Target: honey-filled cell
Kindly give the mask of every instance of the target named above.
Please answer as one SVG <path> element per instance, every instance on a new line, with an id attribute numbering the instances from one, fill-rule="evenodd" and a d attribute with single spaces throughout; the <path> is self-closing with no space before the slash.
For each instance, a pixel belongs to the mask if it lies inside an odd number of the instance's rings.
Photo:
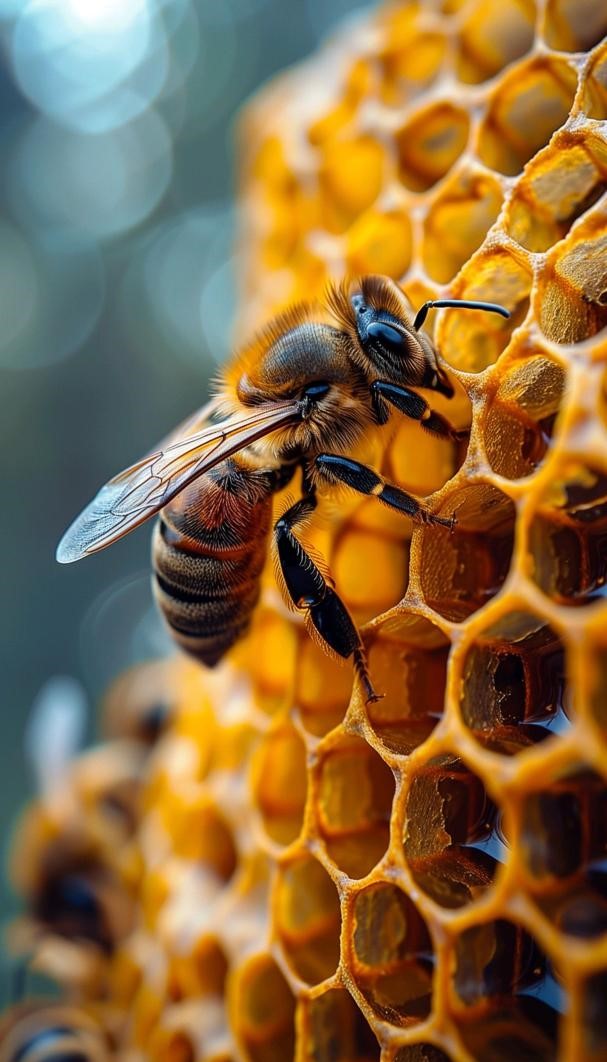
<path id="1" fill-rule="evenodd" d="M 481 779 L 458 757 L 445 755 L 434 759 L 418 769 L 407 793 L 405 827 L 403 842 L 404 854 L 417 885 L 440 906 L 450 909 L 462 907 L 480 898 L 491 886 L 500 864 L 505 861 L 506 849 L 500 830 L 500 810 L 487 793 Z"/>
<path id="2" fill-rule="evenodd" d="M 492 485 L 482 483 L 465 487 L 459 491 L 451 507 L 449 501 L 444 502 L 442 516 L 455 514 L 455 525 L 452 530 L 441 525 L 423 529 L 420 577 L 425 600 L 437 613 L 454 622 L 460 622 L 479 609 L 498 593 L 509 572 L 514 542 L 515 510 L 512 501 Z"/>
<path id="3" fill-rule="evenodd" d="M 607 788 L 603 779 L 595 772 L 581 767 L 558 774 L 551 783 L 526 796 L 522 806 L 521 852 L 526 870 L 528 887 L 537 905 L 548 919 L 563 933 L 579 939 L 591 940 L 607 932 L 607 877 L 604 858 L 607 847 Z"/>
<path id="4" fill-rule="evenodd" d="M 275 929 L 288 963 L 298 977 L 312 985 L 318 984 L 335 973 L 339 960 L 340 916 L 340 904 L 336 887 L 324 868 L 315 858 L 298 857 L 282 865 L 279 871 L 275 892 Z"/>
<path id="5" fill-rule="evenodd" d="M 533 564 L 533 578 L 544 593 L 559 603 L 577 606 L 588 606 L 604 598 L 607 575 L 607 476 L 600 470 L 571 461 L 564 466 L 560 475 L 556 473 L 540 500 L 529 528 L 528 550 Z"/>
<path id="6" fill-rule="evenodd" d="M 380 1062 L 381 1053 L 378 1041 L 361 1011 L 348 992 L 343 989 L 331 989 L 314 998 L 300 1002 L 298 1017 L 298 1040 L 302 1047 L 301 1062 Z"/>
<path id="7" fill-rule="evenodd" d="M 509 479 L 518 479 L 532 474 L 541 463 L 550 448 L 566 382 L 563 368 L 550 359 L 539 354 L 521 358 L 501 374 L 498 388 L 488 407 L 483 427 L 483 439 L 486 453 L 493 471 Z"/>
<path id="8" fill-rule="evenodd" d="M 388 848 L 390 819 L 395 786 L 392 772 L 375 751 L 363 740 L 354 736 L 346 736 L 337 743 L 332 744 L 321 757 L 318 773 L 318 824 L 328 855 L 338 868 L 353 878 L 363 878 L 383 856 Z"/>
<path id="9" fill-rule="evenodd" d="M 507 755 L 514 755 L 553 735 L 557 735 L 570 730 L 570 695 L 566 680 L 564 644 L 547 623 L 531 613 L 513 611 L 479 633 L 466 653 L 463 667 L 460 694 L 460 709 L 464 723 L 483 747 Z"/>
<path id="10" fill-rule="evenodd" d="M 550 1062 L 557 1057 L 560 1013 L 565 1009 L 565 998 L 546 956 L 532 936 L 521 927 L 504 919 L 474 925 L 461 933 L 455 944 L 455 971 L 453 976 L 451 1004 L 462 1040 L 475 1059 L 490 1059 L 496 1062 L 510 1062 L 515 1058 L 523 1058 L 532 1062 Z M 483 1007 L 483 1021 L 478 1020 L 478 1007 Z"/>
<path id="11" fill-rule="evenodd" d="M 348 927 L 349 953 L 349 969 L 355 983 L 377 1017 L 396 1026 L 410 1026 L 423 1020 L 430 1013 L 434 966 L 434 959 L 430 937 L 426 924 L 410 899 L 398 886 L 382 882 L 364 888 L 355 894 L 350 913 L 351 921 Z"/>
<path id="12" fill-rule="evenodd" d="M 366 706 L 367 717 L 373 729 L 384 745 L 393 751 L 406 754 L 419 745 L 430 735 L 443 714 L 449 641 L 437 626 L 426 619 L 411 613 L 403 612 L 394 616 L 370 633 L 367 640 L 369 667 L 381 699 Z"/>

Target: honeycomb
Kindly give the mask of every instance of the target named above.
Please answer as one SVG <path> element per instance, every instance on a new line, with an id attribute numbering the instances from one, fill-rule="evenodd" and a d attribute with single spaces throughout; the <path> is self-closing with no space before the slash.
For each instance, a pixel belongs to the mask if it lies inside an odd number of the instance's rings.
<path id="1" fill-rule="evenodd" d="M 371 674 L 384 699 L 367 706 L 349 668 L 327 659 L 281 602 L 269 567 L 251 632 L 213 673 L 183 658 L 145 665 L 120 678 L 105 703 L 106 743 L 75 764 L 62 789 L 31 806 L 17 835 L 12 871 L 28 907 L 13 943 L 61 983 L 73 1018 L 22 1004 L 5 1019 L 0 1058 L 25 1062 L 44 1057 L 170 1062 L 596 1062 L 607 1058 L 607 270 L 607 9 L 603 0 L 402 1 L 343 29 L 321 54 L 273 83 L 250 107 L 243 122 L 242 246 L 246 261 L 241 338 L 293 300 L 320 297 L 328 279 L 363 273 L 384 273 L 399 282 L 415 306 L 439 294 L 502 302 L 511 320 L 453 309 L 432 312 L 428 326 L 457 390 L 453 400 L 432 396 L 433 406 L 470 437 L 459 443 L 433 437 L 395 415 L 363 457 L 446 516 L 456 513 L 457 527 L 419 526 L 366 500 L 328 494 L 306 536 L 328 560 L 336 585 L 364 632 Z"/>

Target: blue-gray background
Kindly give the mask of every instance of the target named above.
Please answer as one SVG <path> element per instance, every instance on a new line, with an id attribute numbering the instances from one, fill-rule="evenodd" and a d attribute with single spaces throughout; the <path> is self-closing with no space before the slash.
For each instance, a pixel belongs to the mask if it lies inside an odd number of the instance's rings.
<path id="1" fill-rule="evenodd" d="M 35 785 L 24 752 L 25 721 L 36 698 L 52 696 L 53 676 L 73 676 L 89 706 L 88 739 L 94 732 L 94 707 L 107 681 L 127 664 L 165 650 L 164 635 L 151 606 L 148 568 L 149 528 L 142 529 L 107 552 L 73 567 L 59 567 L 53 553 L 62 530 L 102 482 L 141 454 L 205 399 L 209 376 L 229 352 L 236 291 L 232 251 L 235 174 L 234 118 L 243 101 L 271 75 L 309 53 L 340 18 L 367 4 L 359 0 L 0 0 L 0 424 L 2 480 L 1 741 L 3 867 L 11 825 Z M 3 920 L 16 905 L 3 878 L 0 893 Z"/>

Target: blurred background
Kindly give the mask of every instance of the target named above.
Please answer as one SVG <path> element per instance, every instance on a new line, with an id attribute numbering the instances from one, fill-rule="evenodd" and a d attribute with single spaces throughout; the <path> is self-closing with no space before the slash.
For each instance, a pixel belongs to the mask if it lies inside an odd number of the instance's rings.
<path id="1" fill-rule="evenodd" d="M 61 532 L 105 480 L 138 457 L 206 398 L 209 378 L 229 353 L 237 293 L 237 264 L 233 254 L 236 159 L 233 124 L 241 103 L 271 75 L 309 53 L 340 19 L 369 4 L 357 0 L 0 0 L 0 419 L 2 479 L 2 599 L 0 644 L 4 695 L 1 721 L 3 865 L 16 814 L 36 785 L 23 744 L 31 705 L 59 698 L 87 708 L 83 741 L 95 735 L 95 705 L 108 683 L 124 666 L 171 650 L 150 600 L 149 524 L 104 553 L 69 568 L 56 565 L 54 551 Z M 0 892 L 3 921 L 11 914 L 15 902 L 3 877 Z"/>

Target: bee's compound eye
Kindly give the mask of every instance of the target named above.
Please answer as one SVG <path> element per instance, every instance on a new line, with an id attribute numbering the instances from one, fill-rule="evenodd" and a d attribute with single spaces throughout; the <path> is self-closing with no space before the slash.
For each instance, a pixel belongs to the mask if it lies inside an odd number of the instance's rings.
<path id="1" fill-rule="evenodd" d="M 351 299 L 351 303 L 354 310 L 357 314 L 362 314 L 366 312 L 368 308 L 364 301 L 362 294 L 354 294 Z"/>
<path id="2" fill-rule="evenodd" d="M 330 388 L 329 384 L 324 382 L 320 382 L 309 385 L 305 388 L 303 393 L 303 397 L 311 401 L 316 401 L 325 396 L 328 392 Z"/>
<path id="3" fill-rule="evenodd" d="M 386 322 L 380 321 L 375 321 L 368 326 L 367 333 L 367 342 L 375 340 L 384 350 L 393 355 L 401 357 L 405 355 L 407 351 L 407 344 L 405 336 L 396 328 Z"/>

